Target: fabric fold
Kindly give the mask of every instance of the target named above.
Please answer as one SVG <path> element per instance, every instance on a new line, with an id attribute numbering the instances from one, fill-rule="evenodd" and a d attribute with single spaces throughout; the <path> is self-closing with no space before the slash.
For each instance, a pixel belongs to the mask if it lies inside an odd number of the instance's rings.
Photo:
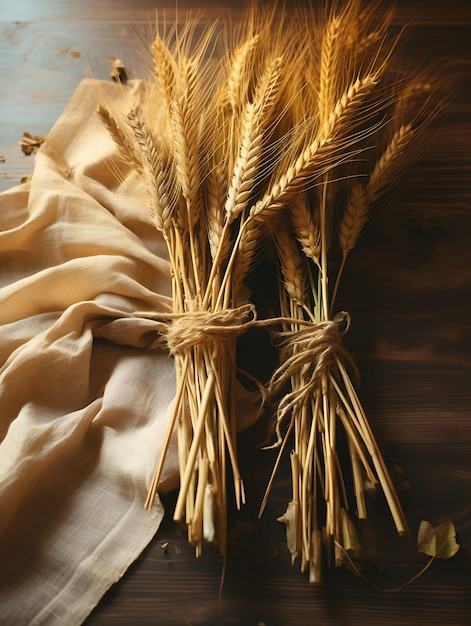
<path id="1" fill-rule="evenodd" d="M 123 106 L 135 106 L 146 90 L 145 83 L 134 81 L 127 87 L 84 79 L 37 154 L 31 182 L 0 195 L 0 622 L 6 625 L 81 624 L 109 587 L 118 580 L 154 536 L 164 512 L 158 500 L 149 512 L 143 506 L 160 445 L 166 431 L 175 390 L 174 363 L 163 350 L 147 350 L 148 322 L 132 317 L 135 310 L 168 311 L 171 307 L 169 273 L 164 244 L 147 215 L 145 192 L 136 174 L 121 164 L 116 178 L 117 151 L 94 112 L 100 97 Z M 168 489 L 177 487 L 178 468 L 174 443 L 161 482 Z"/>

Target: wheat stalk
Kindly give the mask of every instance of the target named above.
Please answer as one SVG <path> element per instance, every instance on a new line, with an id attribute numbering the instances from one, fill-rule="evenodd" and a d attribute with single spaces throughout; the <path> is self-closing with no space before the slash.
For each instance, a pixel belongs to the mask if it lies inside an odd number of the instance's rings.
<path id="1" fill-rule="evenodd" d="M 408 534 L 407 524 L 385 463 L 354 388 L 346 365 L 349 359 L 341 349 L 334 321 L 330 317 L 345 259 L 360 237 L 372 206 L 393 184 L 415 151 L 409 149 L 416 136 L 413 124 L 400 123 L 388 140 L 366 181 L 339 179 L 336 184 L 347 201 L 338 229 L 338 241 L 342 255 L 341 268 L 330 300 L 328 284 L 328 258 L 330 235 L 337 220 L 330 183 L 332 167 L 328 176 L 326 165 L 335 152 L 336 143 L 345 146 L 362 112 L 366 112 L 364 123 L 373 118 L 374 107 L 379 107 L 379 115 L 387 115 L 395 94 L 383 91 L 382 100 L 366 101 L 382 78 L 389 56 L 379 61 L 380 51 L 374 52 L 366 84 L 361 77 L 353 79 L 338 99 L 335 95 L 345 77 L 338 78 L 343 51 L 335 47 L 345 45 L 352 32 L 347 17 L 358 10 L 358 3 L 352 2 L 344 13 L 327 21 L 319 54 L 318 129 L 313 139 L 287 167 L 285 159 L 278 169 L 266 194 L 251 207 L 250 216 L 255 223 L 273 219 L 288 205 L 294 233 L 305 256 L 305 263 L 299 264 L 299 250 L 291 251 L 291 262 L 286 262 L 289 246 L 285 231 L 274 231 L 273 236 L 279 255 L 284 290 L 280 297 L 280 309 L 292 319 L 284 325 L 290 351 L 282 353 L 282 364 L 272 380 L 273 391 L 290 379 L 291 391 L 279 402 L 277 431 L 280 450 L 267 490 L 267 494 L 290 434 L 294 432 L 294 447 L 291 457 L 292 481 L 292 499 L 282 520 L 287 525 L 287 541 L 293 560 L 301 556 L 301 570 L 310 569 L 310 581 L 320 581 L 320 532 L 323 527 L 329 544 L 335 547 L 335 563 L 340 566 L 344 561 L 344 553 L 337 546 L 359 544 L 355 527 L 348 516 L 349 498 L 342 461 L 337 452 L 337 440 L 339 429 L 346 435 L 349 449 L 353 491 L 359 520 L 367 517 L 367 511 L 362 476 L 367 476 L 370 483 L 381 487 L 399 534 Z M 318 220 L 313 219 L 302 193 L 314 175 L 320 180 Z M 312 293 L 301 292 L 292 281 L 300 267 L 308 268 L 306 275 Z M 373 135 L 383 141 L 392 123 L 375 127 L 373 122 L 363 136 Z M 367 43 L 372 46 L 385 31 L 380 28 L 374 31 Z M 281 434 L 280 423 L 289 417 L 289 424 L 285 434 Z M 321 493 L 326 509 L 321 513 L 316 503 Z M 366 52 L 359 43 L 355 48 L 359 55 Z M 302 105 L 294 117 L 302 120 Z M 364 23 L 372 23 L 372 15 L 367 15 Z M 307 320 L 314 328 L 303 330 Z M 348 69 L 355 72 L 356 59 Z M 311 104 L 316 100 L 312 97 L 305 100 Z M 365 27 L 359 27 L 366 39 Z"/>
<path id="2" fill-rule="evenodd" d="M 227 237 L 224 241 L 224 226 L 226 219 L 226 213 L 224 209 L 226 201 L 226 186 L 222 170 L 222 166 L 216 164 L 208 173 L 205 180 L 205 192 L 207 219 L 207 225 L 208 239 L 211 255 L 214 261 L 220 244 L 223 246 L 220 254 L 221 260 L 225 259 L 229 251 L 231 244 L 231 238 Z"/>
<path id="3" fill-rule="evenodd" d="M 408 161 L 405 152 L 413 137 L 413 131 L 411 125 L 401 125 L 376 163 L 371 173 L 367 184 L 353 183 L 339 229 L 339 242 L 343 254 L 347 255 L 356 244 L 364 228 L 368 218 L 368 213 L 372 204 L 395 182 L 402 169 Z"/>
<path id="4" fill-rule="evenodd" d="M 339 239 L 340 247 L 345 257 L 356 244 L 362 232 L 367 221 L 370 204 L 370 199 L 364 184 L 360 183 L 353 183 L 348 200 L 339 229 Z"/>

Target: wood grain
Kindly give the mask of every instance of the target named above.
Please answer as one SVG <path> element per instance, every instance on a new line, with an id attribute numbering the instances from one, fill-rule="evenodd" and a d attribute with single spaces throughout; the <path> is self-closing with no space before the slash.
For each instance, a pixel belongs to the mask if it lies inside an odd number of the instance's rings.
<path id="1" fill-rule="evenodd" d="M 352 313 L 352 327 L 345 341 L 361 370 L 359 391 L 374 430 L 385 448 L 390 464 L 401 466 L 411 487 L 400 495 L 414 536 L 422 518 L 434 523 L 453 518 L 461 548 L 455 559 L 435 563 L 418 581 L 396 594 L 375 591 L 346 571 L 327 572 L 322 588 L 311 588 L 296 567 L 291 568 L 282 526 L 275 519 L 284 512 L 290 491 L 288 462 L 282 465 L 264 516 L 258 521 L 257 510 L 273 461 L 273 454 L 256 448 L 264 437 L 261 424 L 240 435 L 243 471 L 247 485 L 248 504 L 241 512 L 230 511 L 231 544 L 221 606 L 218 616 L 218 591 L 222 564 L 218 553 L 209 546 L 197 561 L 181 530 L 171 522 L 175 493 L 166 497 L 167 516 L 154 541 L 119 583 L 112 588 L 86 622 L 88 626 L 155 624 L 293 626 L 315 624 L 322 626 L 415 625 L 465 626 L 471 622 L 470 568 L 471 564 L 471 340 L 471 204 L 471 102 L 468 95 L 471 82 L 471 11 L 467 2 L 435 0 L 398 0 L 395 28 L 412 22 L 400 51 L 409 65 L 440 59 L 450 80 L 451 100 L 432 148 L 410 174 L 410 186 L 398 202 L 370 226 L 349 259 L 337 306 Z M 18 145 L 23 132 L 47 134 L 84 75 L 108 80 L 111 58 L 122 58 L 132 77 L 142 77 L 146 71 L 143 53 L 156 6 L 173 14 L 174 2 L 143 0 L 51 0 L 12 2 L 0 1 L 0 153 L 6 160 L 0 163 L 0 191 L 18 184 L 22 175 L 33 170 L 34 156 L 23 156 Z M 412 542 L 397 540 L 380 501 L 370 503 L 371 514 L 378 526 L 378 540 L 387 565 L 383 572 L 367 572 L 377 585 L 391 589 L 412 577 L 425 564 Z M 228 9 L 221 0 L 199 2 L 179 0 L 178 18 L 188 9 L 199 7 L 210 20 Z M 237 16 L 243 3 L 231 2 L 231 11 Z"/>
<path id="2" fill-rule="evenodd" d="M 232 517 L 231 528 L 235 540 L 230 548 L 220 616 L 218 616 L 217 595 L 221 572 L 221 561 L 216 552 L 208 547 L 201 559 L 195 561 L 192 548 L 186 544 L 182 532 L 173 526 L 169 515 L 153 543 L 121 582 L 108 595 L 86 622 L 88 626 L 119 624 L 170 624 L 206 625 L 221 624 L 299 626 L 311 624 L 358 626 L 397 625 L 402 624 L 466 626 L 471 608 L 469 591 L 471 474 L 469 463 L 470 446 L 410 445 L 393 447 L 394 460 L 401 464 L 411 482 L 410 491 L 403 495 L 404 506 L 414 536 L 421 518 L 439 521 L 436 517 L 439 507 L 455 520 L 462 549 L 452 561 L 436 562 L 421 579 L 397 593 L 382 592 L 371 588 L 347 571 L 326 572 L 322 587 L 312 587 L 291 563 L 284 539 L 284 527 L 274 521 L 284 510 L 289 478 L 282 473 L 277 480 L 266 513 L 259 522 L 256 518 L 256 507 L 251 507 Z M 369 506 L 379 529 L 378 539 L 386 564 L 383 572 L 368 572 L 371 579 L 386 590 L 404 583 L 421 569 L 427 559 L 417 553 L 413 542 L 393 538 L 389 521 L 385 519 L 382 503 Z M 268 470 L 269 462 L 262 463 L 253 452 L 251 461 L 257 469 L 257 478 L 248 483 L 248 499 L 255 503 L 266 478 L 261 469 Z M 171 510 L 174 499 L 166 498 L 166 506 Z"/>

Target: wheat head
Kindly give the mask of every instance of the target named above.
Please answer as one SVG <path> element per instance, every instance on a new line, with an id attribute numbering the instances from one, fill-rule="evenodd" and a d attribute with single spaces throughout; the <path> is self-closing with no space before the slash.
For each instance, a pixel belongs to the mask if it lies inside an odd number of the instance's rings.
<path id="1" fill-rule="evenodd" d="M 320 255 L 320 233 L 319 222 L 316 218 L 313 212 L 309 207 L 306 198 L 304 194 L 299 194 L 293 198 L 289 206 L 291 219 L 295 233 L 305 255 L 318 263 Z"/>
<path id="2" fill-rule="evenodd" d="M 307 291 L 306 286 L 306 278 L 304 262 L 297 246 L 296 241 L 291 235 L 286 224 L 280 223 L 282 220 L 276 220 L 271 231 L 272 237 L 279 257 L 285 288 L 288 295 L 293 301 L 301 305 L 305 303 Z"/>

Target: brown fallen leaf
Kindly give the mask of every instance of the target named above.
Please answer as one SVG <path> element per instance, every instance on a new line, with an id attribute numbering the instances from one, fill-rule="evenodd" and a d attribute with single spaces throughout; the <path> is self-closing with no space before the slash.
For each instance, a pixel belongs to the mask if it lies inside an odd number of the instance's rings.
<path id="1" fill-rule="evenodd" d="M 21 147 L 22 152 L 27 155 L 37 151 L 45 140 L 47 136 L 39 135 L 32 135 L 25 131 L 23 134 L 22 140 L 18 143 Z"/>
<path id="2" fill-rule="evenodd" d="M 343 548 L 348 551 L 350 550 L 352 551 L 361 550 L 362 547 L 358 532 L 345 509 L 341 508 L 340 512 L 341 532 Z"/>
<path id="3" fill-rule="evenodd" d="M 127 80 L 127 72 L 123 62 L 118 58 L 109 58 L 107 59 L 112 65 L 112 69 L 110 73 L 110 78 L 118 82 L 122 82 Z"/>
<path id="4" fill-rule="evenodd" d="M 456 541 L 456 531 L 453 522 L 447 521 L 435 527 L 433 527 L 428 521 L 422 520 L 419 527 L 417 543 L 418 551 L 435 558 L 448 559 L 454 556 L 458 551 L 460 546 Z"/>
<path id="5" fill-rule="evenodd" d="M 0 155 L 0 162 L 5 162 L 5 160 L 6 160 L 4 155 Z"/>
<path id="6" fill-rule="evenodd" d="M 346 510 L 342 508 L 340 512 L 340 526 L 342 545 L 336 543 L 336 565 L 340 566 L 344 565 L 356 574 L 361 571 L 366 563 L 373 564 L 378 571 L 383 570 L 383 561 L 376 547 L 376 538 L 372 536 L 367 524 L 363 524 L 363 532 L 360 533 L 349 516 Z"/>
<path id="7" fill-rule="evenodd" d="M 74 57 L 80 57 L 81 55 L 80 51 L 74 50 L 70 52 L 70 55 Z"/>

